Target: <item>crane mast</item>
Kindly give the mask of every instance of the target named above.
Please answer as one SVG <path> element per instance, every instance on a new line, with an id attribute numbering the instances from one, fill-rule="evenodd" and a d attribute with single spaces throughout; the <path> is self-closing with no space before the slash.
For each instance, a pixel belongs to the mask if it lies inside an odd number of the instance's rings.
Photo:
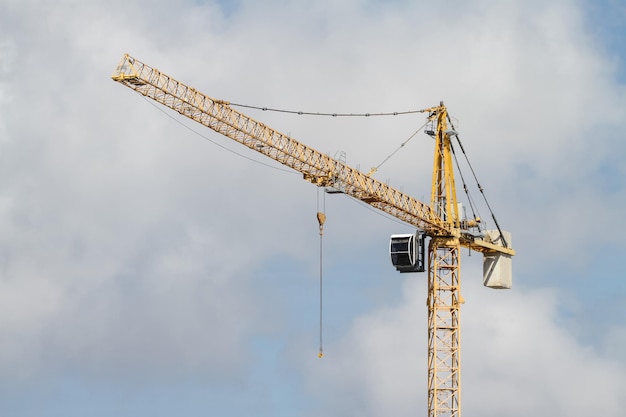
<path id="1" fill-rule="evenodd" d="M 460 385 L 460 305 L 463 301 L 460 294 L 460 242 L 458 237 L 442 234 L 431 236 L 428 252 L 428 401 L 429 417 L 443 416 L 460 417 L 461 390 Z M 458 231 L 460 223 L 451 153 L 451 136 L 455 133 L 448 129 L 447 121 L 448 115 L 446 109 L 441 102 L 439 110 L 431 113 L 430 118 L 436 123 L 431 205 L 438 216 L 452 224 Z"/>
<path id="2" fill-rule="evenodd" d="M 490 268 L 502 257 L 508 260 L 515 253 L 503 237 L 472 233 L 469 229 L 473 222 L 462 222 L 457 204 L 451 153 L 451 139 L 456 133 L 449 129 L 447 108 L 442 104 L 422 110 L 436 126 L 431 203 L 426 204 L 290 137 L 234 109 L 225 101 L 214 99 L 135 59 L 126 53 L 112 75 L 112 79 L 239 143 L 303 174 L 304 179 L 320 187 L 331 187 L 415 227 L 431 238 L 428 250 L 428 417 L 460 417 L 460 306 L 463 302 L 460 292 L 460 247 L 466 247 L 479 252 L 491 260 Z"/>

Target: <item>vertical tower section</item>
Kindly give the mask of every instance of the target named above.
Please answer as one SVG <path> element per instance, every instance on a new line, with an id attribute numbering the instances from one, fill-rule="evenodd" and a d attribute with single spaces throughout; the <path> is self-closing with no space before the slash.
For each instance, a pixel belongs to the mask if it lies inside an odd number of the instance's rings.
<path id="1" fill-rule="evenodd" d="M 433 168 L 431 199 L 431 207 L 440 219 L 452 224 L 457 230 L 459 226 L 459 216 L 457 204 L 456 191 L 454 176 L 454 169 L 452 161 L 451 142 L 452 131 L 449 129 L 447 121 L 448 115 L 446 107 L 441 102 L 440 106 L 433 109 L 429 116 L 430 120 L 436 121 L 435 148 Z"/>
<path id="2" fill-rule="evenodd" d="M 427 303 L 428 307 L 428 417 L 460 417 L 461 398 L 460 375 L 460 305 L 463 301 L 460 295 L 460 245 L 457 238 L 431 238 L 429 246 L 428 297 Z"/>
<path id="3" fill-rule="evenodd" d="M 449 225 L 450 233 L 430 233 L 428 279 L 428 417 L 460 417 L 460 305 L 462 301 L 460 294 L 460 247 L 459 234 L 460 220 L 457 203 L 452 159 L 451 138 L 454 134 L 448 127 L 448 114 L 445 105 L 441 102 L 439 107 L 433 108 L 429 116 L 430 120 L 436 124 L 435 137 L 435 145 L 431 200 L 431 207 L 440 219 Z"/>

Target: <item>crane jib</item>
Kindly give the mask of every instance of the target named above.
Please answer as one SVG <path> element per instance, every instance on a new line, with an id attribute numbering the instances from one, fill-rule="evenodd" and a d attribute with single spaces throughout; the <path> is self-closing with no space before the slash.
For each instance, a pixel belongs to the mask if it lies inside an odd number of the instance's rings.
<path id="1" fill-rule="evenodd" d="M 430 235 L 454 235 L 454 225 L 439 218 L 431 207 L 369 176 L 330 157 L 231 108 L 227 102 L 209 97 L 126 54 L 112 76 L 112 79 L 218 132 L 303 174 L 304 178 L 319 186 L 332 186 L 347 194 L 418 228 Z"/>

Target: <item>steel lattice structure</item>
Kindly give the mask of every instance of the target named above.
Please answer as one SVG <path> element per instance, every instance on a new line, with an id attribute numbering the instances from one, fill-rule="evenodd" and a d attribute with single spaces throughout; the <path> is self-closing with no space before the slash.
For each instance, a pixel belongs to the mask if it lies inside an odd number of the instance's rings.
<path id="1" fill-rule="evenodd" d="M 489 256 L 513 256 L 515 252 L 502 240 L 468 232 L 472 222 L 462 221 L 457 204 L 450 141 L 454 133 L 449 130 L 447 109 L 443 104 L 422 110 L 436 126 L 434 134 L 436 140 L 433 172 L 431 202 L 426 204 L 304 144 L 232 108 L 227 101 L 214 99 L 190 87 L 126 54 L 112 75 L 112 79 L 163 105 L 243 145 L 303 174 L 304 179 L 318 186 L 331 187 L 384 212 L 423 231 L 431 237 L 428 256 L 428 417 L 461 417 L 460 358 L 460 306 L 463 302 L 460 292 L 460 247 L 466 247 Z"/>

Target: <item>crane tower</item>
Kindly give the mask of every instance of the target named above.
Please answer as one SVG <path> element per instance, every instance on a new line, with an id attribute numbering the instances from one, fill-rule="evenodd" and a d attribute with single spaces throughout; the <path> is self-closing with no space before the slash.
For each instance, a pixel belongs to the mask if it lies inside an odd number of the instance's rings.
<path id="1" fill-rule="evenodd" d="M 460 292 L 460 248 L 465 247 L 483 254 L 483 284 L 492 288 L 511 288 L 511 257 L 516 253 L 511 247 L 510 234 L 500 229 L 496 222 L 497 230 L 481 231 L 478 218 L 468 219 L 463 217 L 457 200 L 452 159 L 452 140 L 456 135 L 444 104 L 422 110 L 434 127 L 429 133 L 435 137 L 435 145 L 431 199 L 428 205 L 340 161 L 318 151 L 236 110 L 226 101 L 214 99 L 135 59 L 126 53 L 113 73 L 112 79 L 161 104 L 243 145 L 303 174 L 304 179 L 320 187 L 331 187 L 415 227 L 417 231 L 415 235 L 391 235 L 390 252 L 392 263 L 399 272 L 425 271 L 424 258 L 425 237 L 429 237 L 428 252 L 428 417 L 461 417 L 460 353 L 460 306 L 463 302 Z"/>

